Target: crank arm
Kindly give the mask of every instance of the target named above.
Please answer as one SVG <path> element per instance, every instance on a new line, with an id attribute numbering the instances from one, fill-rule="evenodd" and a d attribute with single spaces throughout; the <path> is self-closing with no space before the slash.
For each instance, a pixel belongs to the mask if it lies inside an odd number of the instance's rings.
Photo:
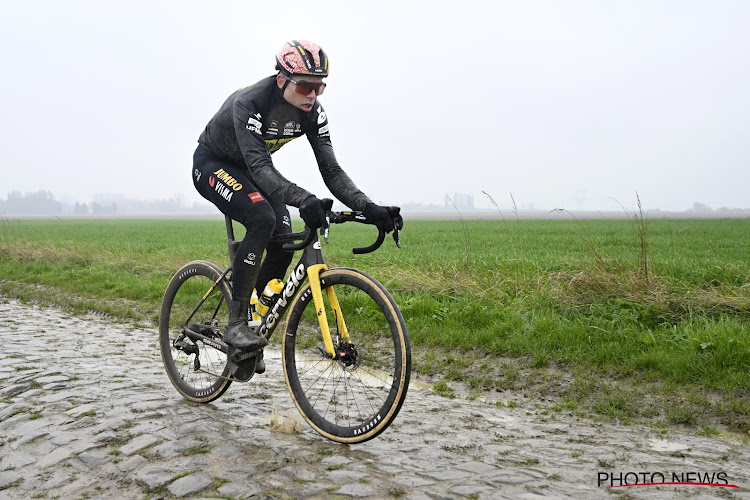
<path id="1" fill-rule="evenodd" d="M 208 337 L 197 332 L 190 330 L 186 325 L 183 329 L 183 333 L 194 342 L 200 341 L 207 345 L 212 347 L 226 354 L 228 351 L 228 346 L 224 343 Z"/>

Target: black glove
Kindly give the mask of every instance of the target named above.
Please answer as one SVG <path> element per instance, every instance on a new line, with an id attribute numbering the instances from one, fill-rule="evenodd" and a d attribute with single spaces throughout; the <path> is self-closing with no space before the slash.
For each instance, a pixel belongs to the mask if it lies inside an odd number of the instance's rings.
<path id="1" fill-rule="evenodd" d="M 307 226 L 313 229 L 317 229 L 325 225 L 326 219 L 326 215 L 322 205 L 322 201 L 313 195 L 311 195 L 302 202 L 299 207 L 299 212 L 301 217 Z"/>
<path id="2" fill-rule="evenodd" d="M 373 203 L 368 203 L 364 208 L 363 213 L 368 220 L 373 223 L 379 228 L 384 230 L 387 234 L 394 230 L 394 223 L 399 230 L 403 228 L 403 220 L 399 212 L 401 208 L 397 207 L 392 207 L 380 206 Z"/>

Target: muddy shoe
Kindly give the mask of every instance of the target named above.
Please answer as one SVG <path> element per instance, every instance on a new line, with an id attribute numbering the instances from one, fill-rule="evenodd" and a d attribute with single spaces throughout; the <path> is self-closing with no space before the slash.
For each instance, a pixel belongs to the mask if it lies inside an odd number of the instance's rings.
<path id="1" fill-rule="evenodd" d="M 251 351 L 258 350 L 266 346 L 268 343 L 266 339 L 257 335 L 245 325 L 231 325 L 230 323 L 224 336 L 224 342 L 237 348 L 244 351 Z"/>
<path id="2" fill-rule="evenodd" d="M 230 316 L 224 338 L 225 343 L 243 351 L 256 350 L 263 348 L 268 344 L 266 339 L 256 334 L 248 325 L 247 316 L 248 302 L 244 300 L 232 300 L 229 304 Z"/>

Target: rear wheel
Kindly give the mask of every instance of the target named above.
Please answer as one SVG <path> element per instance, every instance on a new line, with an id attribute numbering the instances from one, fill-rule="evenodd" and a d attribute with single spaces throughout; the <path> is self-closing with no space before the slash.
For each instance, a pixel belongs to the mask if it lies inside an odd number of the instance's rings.
<path id="1" fill-rule="evenodd" d="M 231 298 L 231 290 L 226 280 L 221 279 L 221 270 L 213 264 L 205 261 L 194 261 L 183 266 L 170 281 L 162 302 L 159 325 L 160 347 L 163 362 L 170 380 L 180 394 L 190 401 L 206 403 L 217 399 L 228 389 L 231 383 L 227 356 L 220 348 L 220 341 L 229 316 L 227 303 Z M 211 340 L 194 342 L 185 334 L 188 330 L 199 333 L 218 342 L 214 345 Z"/>
<path id="2" fill-rule="evenodd" d="M 408 389 L 411 364 L 409 339 L 403 318 L 397 305 L 385 288 L 373 278 L 357 270 L 338 268 L 321 273 L 321 283 L 328 322 L 334 342 L 337 359 L 331 359 L 326 355 L 309 283 L 303 287 L 291 306 L 283 342 L 282 354 L 287 386 L 297 407 L 307 422 L 324 437 L 343 443 L 354 443 L 366 441 L 377 436 L 391 424 L 403 404 Z M 342 338 L 326 292 L 331 286 L 335 292 L 349 335 L 349 339 Z"/>

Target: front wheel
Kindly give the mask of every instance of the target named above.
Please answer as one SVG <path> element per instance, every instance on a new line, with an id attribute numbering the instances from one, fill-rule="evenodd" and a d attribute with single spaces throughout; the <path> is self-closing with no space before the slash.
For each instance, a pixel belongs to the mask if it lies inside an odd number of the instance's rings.
<path id="1" fill-rule="evenodd" d="M 163 362 L 170 380 L 179 393 L 186 399 L 195 402 L 207 403 L 220 397 L 231 384 L 227 355 L 220 349 L 221 345 L 210 340 L 222 341 L 222 331 L 227 323 L 229 314 L 227 304 L 232 295 L 230 287 L 217 266 L 206 261 L 194 261 L 183 266 L 172 278 L 166 290 L 161 306 L 159 326 L 160 348 Z M 207 341 L 192 341 L 186 334 L 187 329 L 208 337 Z"/>
<path id="2" fill-rule="evenodd" d="M 292 303 L 283 341 L 282 353 L 286 382 L 295 404 L 309 425 L 320 434 L 334 441 L 345 443 L 358 443 L 374 438 L 385 430 L 397 415 L 405 399 L 410 379 L 411 359 L 410 346 L 405 323 L 397 304 L 383 286 L 373 278 L 357 270 L 338 268 L 320 273 L 326 312 L 336 352 L 336 359 L 331 359 L 326 354 L 309 283 L 305 285 Z M 331 307 L 329 296 L 331 287 L 340 306 L 349 338 L 343 336 Z"/>

